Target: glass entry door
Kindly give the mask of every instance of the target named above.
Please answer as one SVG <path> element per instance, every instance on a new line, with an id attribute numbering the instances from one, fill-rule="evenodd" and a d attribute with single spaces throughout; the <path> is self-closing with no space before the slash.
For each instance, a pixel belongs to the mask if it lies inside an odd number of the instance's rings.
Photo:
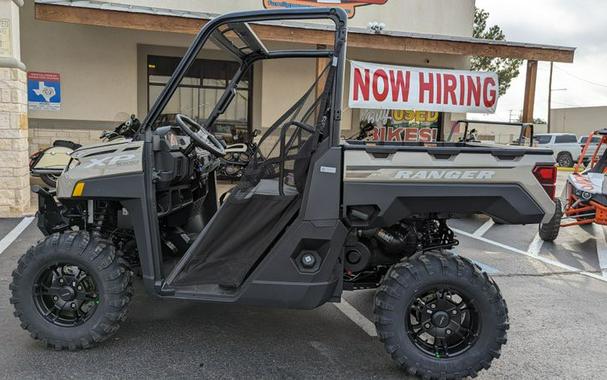
<path id="1" fill-rule="evenodd" d="M 206 120 L 219 98 L 223 94 L 228 83 L 238 69 L 238 63 L 230 61 L 198 59 L 192 66 L 171 99 L 159 121 L 165 124 L 173 122 L 175 115 L 180 113 L 189 116 L 200 123 Z M 252 75 L 249 71 L 246 78 L 238 85 L 236 96 L 227 110 L 219 119 L 213 132 L 223 137 L 228 144 L 238 142 L 248 141 L 251 131 L 251 107 Z M 150 55 L 148 59 L 148 111 L 154 103 L 179 63 L 180 58 Z"/>

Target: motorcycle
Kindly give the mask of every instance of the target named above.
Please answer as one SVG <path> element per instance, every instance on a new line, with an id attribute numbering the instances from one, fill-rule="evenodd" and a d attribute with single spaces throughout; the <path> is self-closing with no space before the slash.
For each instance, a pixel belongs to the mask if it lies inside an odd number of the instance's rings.
<path id="1" fill-rule="evenodd" d="M 229 179 L 239 179 L 242 175 L 245 168 L 257 150 L 257 145 L 254 141 L 254 138 L 262 131 L 256 129 L 252 132 L 249 143 L 239 143 L 227 145 L 225 149 L 225 154 L 223 158 L 221 158 L 221 166 L 219 172 L 220 178 Z"/>
<path id="2" fill-rule="evenodd" d="M 349 137 L 345 140 L 356 140 L 363 141 L 372 138 L 373 132 L 376 126 L 376 124 L 372 122 L 368 121 L 361 121 L 361 122 L 359 126 L 359 130 L 356 134 Z"/>
<path id="3" fill-rule="evenodd" d="M 81 145 L 71 141 L 63 140 L 56 140 L 51 147 L 39 151 L 31 155 L 29 166 L 31 175 L 40 178 L 44 183 L 50 187 L 55 188 L 57 179 L 69 162 L 71 153 L 81 147 Z M 134 114 L 131 117 L 112 131 L 104 131 L 100 137 L 103 142 L 114 142 L 133 138 L 139 129 L 140 123 Z"/>

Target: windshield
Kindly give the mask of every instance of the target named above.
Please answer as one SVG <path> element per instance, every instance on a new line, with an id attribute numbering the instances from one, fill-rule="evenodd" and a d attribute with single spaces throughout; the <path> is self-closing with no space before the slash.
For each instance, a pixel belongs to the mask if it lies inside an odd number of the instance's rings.
<path id="1" fill-rule="evenodd" d="M 600 137 L 593 137 L 591 141 L 591 144 L 598 144 L 600 140 Z M 580 140 L 580 144 L 586 144 L 587 140 L 588 142 L 588 137 L 582 137 Z"/>
<path id="2" fill-rule="evenodd" d="M 199 55 L 185 75 L 157 121 L 155 127 L 174 123 L 176 114 L 184 114 L 199 123 L 206 122 L 217 102 L 240 67 L 239 63 L 233 60 L 230 56 L 218 51 L 212 55 L 213 59 L 203 58 Z M 218 117 L 214 132 L 220 131 L 222 135 L 231 136 L 236 136 L 247 130 L 250 115 L 248 107 L 251 87 L 252 70 L 248 70 L 236 87 L 236 96 L 225 112 Z M 148 56 L 149 107 L 151 108 L 166 85 L 179 63 L 180 59 L 175 57 Z"/>
<path id="3" fill-rule="evenodd" d="M 460 121 L 453 125 L 449 133 L 444 139 L 448 142 L 474 142 L 488 144 L 513 145 L 525 145 L 526 141 L 519 142 L 523 126 L 520 124 L 514 124 L 495 122 L 488 122 Z M 466 123 L 469 126 L 466 128 Z"/>

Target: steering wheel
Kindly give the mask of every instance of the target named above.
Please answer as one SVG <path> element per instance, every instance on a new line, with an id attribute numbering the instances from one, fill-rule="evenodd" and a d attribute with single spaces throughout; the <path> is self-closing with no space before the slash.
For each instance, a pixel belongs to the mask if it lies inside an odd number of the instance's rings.
<path id="1" fill-rule="evenodd" d="M 225 155 L 225 149 L 223 144 L 212 134 L 196 122 L 189 117 L 179 113 L 176 117 L 176 121 L 181 129 L 190 137 L 196 146 L 208 151 L 217 157 L 221 157 Z"/>

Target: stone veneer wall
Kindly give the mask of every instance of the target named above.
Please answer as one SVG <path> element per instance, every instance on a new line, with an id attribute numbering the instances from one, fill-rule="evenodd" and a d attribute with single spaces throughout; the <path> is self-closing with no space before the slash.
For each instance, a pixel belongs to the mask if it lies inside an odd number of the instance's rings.
<path id="1" fill-rule="evenodd" d="M 29 153 L 31 154 L 40 150 L 51 146 L 55 140 L 68 140 L 83 145 L 101 144 L 100 136 L 103 131 L 102 129 L 63 129 L 36 127 L 30 126 L 29 133 Z"/>
<path id="2" fill-rule="evenodd" d="M 30 187 L 28 167 L 28 133 L 26 72 L 17 68 L 0 68 L 0 217 L 18 217 L 28 212 L 30 205 Z"/>

